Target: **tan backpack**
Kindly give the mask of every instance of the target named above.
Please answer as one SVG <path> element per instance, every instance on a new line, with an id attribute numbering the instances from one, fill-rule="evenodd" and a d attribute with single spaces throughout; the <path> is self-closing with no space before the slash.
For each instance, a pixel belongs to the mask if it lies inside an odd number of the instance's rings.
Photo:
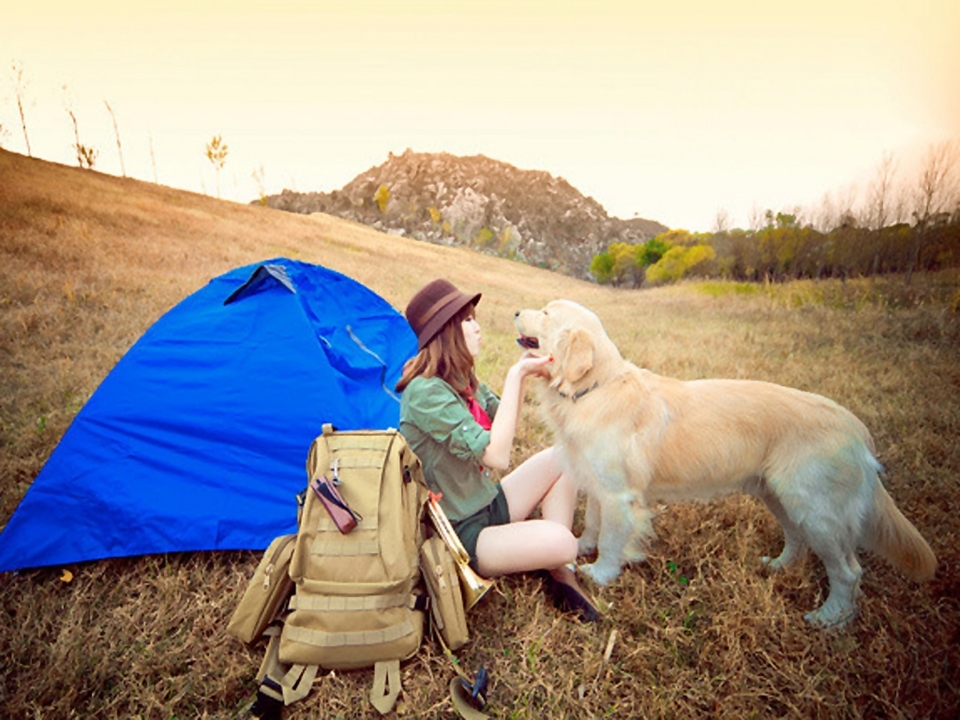
<path id="1" fill-rule="evenodd" d="M 307 462 L 308 483 L 288 572 L 295 586 L 279 635 L 272 637 L 262 671 L 261 693 L 288 704 L 308 693 L 317 669 L 375 668 L 371 702 L 382 714 L 391 711 L 401 688 L 399 662 L 415 655 L 423 639 L 427 594 L 420 577 L 419 552 L 424 539 L 423 508 L 428 493 L 419 460 L 398 430 L 337 432 L 327 424 L 310 449 Z"/>

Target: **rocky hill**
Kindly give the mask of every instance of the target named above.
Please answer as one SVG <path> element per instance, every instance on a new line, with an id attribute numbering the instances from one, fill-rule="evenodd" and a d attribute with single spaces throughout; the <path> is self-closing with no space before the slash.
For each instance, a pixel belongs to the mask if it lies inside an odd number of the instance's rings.
<path id="1" fill-rule="evenodd" d="M 289 190 L 264 198 L 269 207 L 299 213 L 321 212 L 365 224 L 392 234 L 403 235 L 437 244 L 471 246 L 481 251 L 531 264 L 583 279 L 593 279 L 588 270 L 592 257 L 614 242 L 640 243 L 669 228 L 655 221 L 637 218 L 625 220 L 609 216 L 597 201 L 580 193 L 566 181 L 542 171 L 525 170 L 482 156 L 460 157 L 444 153 L 416 153 L 409 150 L 398 156 L 391 153 L 386 162 L 359 175 L 341 189 L 328 193 L 317 192 L 297 193 Z"/>

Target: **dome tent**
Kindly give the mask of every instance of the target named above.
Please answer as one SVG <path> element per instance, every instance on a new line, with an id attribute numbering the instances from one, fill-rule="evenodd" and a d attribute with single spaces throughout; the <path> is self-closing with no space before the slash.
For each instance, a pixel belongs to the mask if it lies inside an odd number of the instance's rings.
<path id="1" fill-rule="evenodd" d="M 280 258 L 232 270 L 214 279 L 163 315 L 123 356 L 75 418 L 0 534 L 0 571 L 65 564 L 104 558 L 182 551 L 264 549 L 275 536 L 296 530 L 296 494 L 306 486 L 305 459 L 310 444 L 327 422 L 342 430 L 397 427 L 400 403 L 392 391 L 405 361 L 416 353 L 417 341 L 404 316 L 371 290 L 344 275 L 316 265 Z"/>

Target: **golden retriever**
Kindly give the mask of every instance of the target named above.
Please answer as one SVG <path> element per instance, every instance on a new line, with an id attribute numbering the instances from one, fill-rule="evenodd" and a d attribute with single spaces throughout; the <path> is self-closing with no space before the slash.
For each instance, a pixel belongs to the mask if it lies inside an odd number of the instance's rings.
<path id="1" fill-rule="evenodd" d="M 810 547 L 825 565 L 830 587 L 826 602 L 804 617 L 815 627 L 841 626 L 854 616 L 862 571 L 857 558 L 858 547 L 874 551 L 916 582 L 932 579 L 937 561 L 927 542 L 895 506 L 878 478 L 879 466 L 869 431 L 851 412 L 825 397 L 765 382 L 721 379 L 685 381 L 659 376 L 625 361 L 594 313 L 572 301 L 556 300 L 540 310 L 520 310 L 515 318 L 520 344 L 536 354 L 552 356 L 548 380 L 542 383 L 541 406 L 570 472 L 588 497 L 585 527 L 580 542 L 581 555 L 598 550 L 596 561 L 580 569 L 601 586 L 618 578 L 624 563 L 645 559 L 646 541 L 653 535 L 650 503 L 709 498 L 732 492 L 746 492 L 762 500 L 783 526 L 784 546 L 779 558 L 762 558 L 773 569 L 788 567 Z"/>

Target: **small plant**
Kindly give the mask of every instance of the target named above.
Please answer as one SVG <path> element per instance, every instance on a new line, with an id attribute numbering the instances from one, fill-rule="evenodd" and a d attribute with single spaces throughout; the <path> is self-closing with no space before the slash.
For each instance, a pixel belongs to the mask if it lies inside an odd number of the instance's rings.
<path id="1" fill-rule="evenodd" d="M 251 173 L 251 177 L 256 183 L 258 188 L 259 204 L 264 207 L 268 205 L 267 198 L 267 194 L 265 188 L 265 173 L 262 165 L 261 165 Z"/>
<path id="2" fill-rule="evenodd" d="M 667 561 L 667 568 L 670 574 L 682 585 L 687 585 L 689 582 L 688 578 L 681 574 L 678 565 L 672 561 Z"/>
<path id="3" fill-rule="evenodd" d="M 74 132 L 75 142 L 73 146 L 79 167 L 86 169 L 92 169 L 95 165 L 98 152 L 95 148 L 81 143 L 79 135 L 78 123 L 73 108 L 72 101 L 68 94 L 67 87 L 64 85 L 62 89 L 64 93 L 64 107 L 71 120 Z"/>
<path id="4" fill-rule="evenodd" d="M 385 184 L 381 184 L 378 189 L 375 195 L 375 199 L 382 213 L 386 211 L 387 205 L 390 199 L 390 190 Z"/>
<path id="5" fill-rule="evenodd" d="M 474 240 L 476 245 L 481 248 L 487 248 L 491 246 L 492 242 L 496 237 L 492 231 L 488 227 L 483 227 L 478 232 Z"/>
<path id="6" fill-rule="evenodd" d="M 206 156 L 215 168 L 217 187 L 217 197 L 220 198 L 220 172 L 224 166 L 228 153 L 228 146 L 223 142 L 221 135 L 215 135 L 206 147 Z"/>
<path id="7" fill-rule="evenodd" d="M 76 151 L 78 163 L 81 168 L 92 169 L 95 165 L 98 152 L 95 148 L 81 144 L 74 145 Z"/>

